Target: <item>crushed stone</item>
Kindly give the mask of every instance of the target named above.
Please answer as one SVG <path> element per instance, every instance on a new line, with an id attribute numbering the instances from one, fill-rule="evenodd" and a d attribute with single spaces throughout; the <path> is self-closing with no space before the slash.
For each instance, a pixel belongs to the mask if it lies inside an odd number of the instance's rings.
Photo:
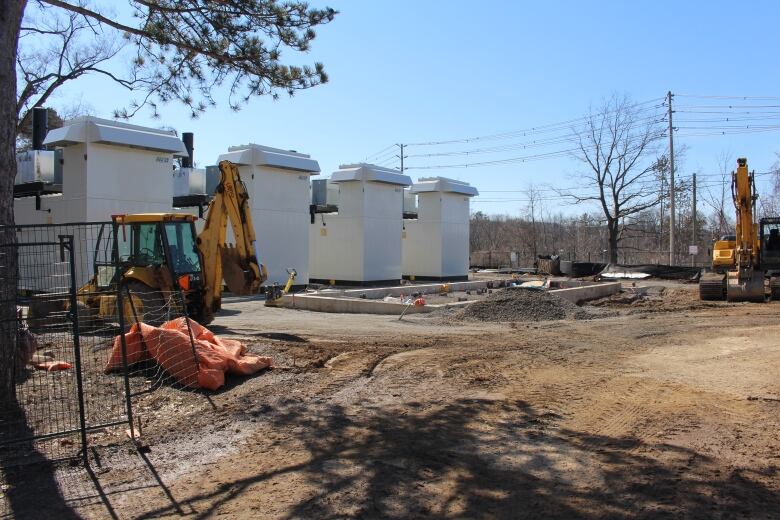
<path id="1" fill-rule="evenodd" d="M 574 304 L 555 295 L 542 290 L 518 288 L 512 288 L 493 293 L 483 300 L 473 303 L 449 316 L 452 321 L 514 322 L 519 321 L 545 321 L 571 319 L 588 319 L 594 316 L 586 310 L 581 308 Z"/>

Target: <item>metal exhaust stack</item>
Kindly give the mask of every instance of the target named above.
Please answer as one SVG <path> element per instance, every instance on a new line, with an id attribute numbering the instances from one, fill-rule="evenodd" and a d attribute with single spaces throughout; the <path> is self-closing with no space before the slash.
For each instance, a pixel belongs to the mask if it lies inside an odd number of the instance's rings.
<path id="1" fill-rule="evenodd" d="M 194 168 L 194 134 L 191 132 L 186 132 L 182 134 L 182 140 L 188 153 L 188 157 L 182 157 L 182 168 Z"/>
<path id="2" fill-rule="evenodd" d="M 43 143 L 48 131 L 48 109 L 41 107 L 33 107 L 32 112 L 32 150 L 44 150 Z"/>

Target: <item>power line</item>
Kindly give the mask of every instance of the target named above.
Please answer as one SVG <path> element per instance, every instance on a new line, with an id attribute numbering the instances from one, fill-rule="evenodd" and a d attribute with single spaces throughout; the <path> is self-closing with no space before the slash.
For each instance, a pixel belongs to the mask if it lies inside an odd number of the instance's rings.
<path id="1" fill-rule="evenodd" d="M 594 114 L 557 122 L 529 127 L 524 129 L 480 135 L 470 137 L 410 143 L 404 147 L 446 147 L 442 150 L 423 151 L 404 155 L 404 159 L 412 159 L 403 168 L 412 170 L 457 169 L 506 165 L 560 158 L 582 153 L 580 134 L 585 131 Z M 780 96 L 709 96 L 693 94 L 675 94 L 682 98 L 714 100 L 711 104 L 700 104 L 692 103 L 675 106 L 671 112 L 680 116 L 675 118 L 677 124 L 671 130 L 680 137 L 707 137 L 773 132 L 780 130 L 780 124 L 771 123 L 780 120 L 780 105 L 770 102 L 780 100 Z M 667 122 L 670 115 L 666 115 L 669 105 L 667 98 L 656 98 L 628 105 L 637 119 L 635 124 L 660 125 Z M 377 165 L 398 165 L 397 144 L 392 144 L 367 157 Z M 448 157 L 492 156 L 481 160 L 440 163 L 427 160 Z M 651 136 L 651 140 L 668 137 L 668 131 L 659 131 Z M 597 150 L 598 144 L 590 143 L 584 146 L 584 151 Z M 464 147 L 464 144 L 485 142 L 485 146 Z M 621 109 L 602 111 L 598 116 L 609 114 Z M 532 153 L 514 155 L 510 153 L 525 150 Z M 490 145 L 490 141 L 510 141 Z M 724 105 L 724 101 L 739 101 Z M 632 139 L 643 139 L 640 134 Z M 707 183 L 701 183 L 703 189 Z"/>
<path id="2" fill-rule="evenodd" d="M 750 105 L 733 104 L 729 105 L 681 105 L 675 108 L 675 111 L 677 108 L 686 109 L 697 109 L 701 108 L 704 109 L 715 108 L 728 109 L 741 108 L 739 109 L 748 108 L 760 108 L 764 109 L 769 108 L 780 108 L 780 105 Z"/>
<path id="3" fill-rule="evenodd" d="M 517 130 L 492 134 L 463 138 L 435 141 L 408 143 L 407 146 L 433 146 L 449 144 L 456 144 L 467 143 L 477 141 L 482 141 L 511 138 L 531 133 L 548 132 L 563 127 L 567 127 L 574 123 L 578 122 L 587 121 L 591 116 L 587 115 L 564 121 Z M 629 106 L 628 108 L 635 108 L 654 103 L 658 104 L 657 106 L 646 108 L 642 110 L 647 110 L 664 106 L 662 102 L 664 98 L 657 98 L 650 100 L 636 103 Z M 600 112 L 598 115 L 607 115 L 613 113 L 618 109 Z"/>
<path id="4" fill-rule="evenodd" d="M 734 96 L 712 95 L 684 94 L 675 94 L 676 97 L 698 98 L 701 99 L 725 99 L 748 100 L 780 100 L 780 97 L 776 96 Z"/>
<path id="5" fill-rule="evenodd" d="M 395 145 L 391 145 L 373 154 L 366 156 L 364 160 L 369 163 L 369 160 L 375 160 L 377 159 L 373 159 L 382 155 L 387 151 L 394 148 Z"/>
<path id="6" fill-rule="evenodd" d="M 678 132 L 678 135 L 686 137 L 700 137 L 713 136 L 736 135 L 740 135 L 758 133 L 774 132 L 775 131 L 780 130 L 780 125 L 757 129 L 752 129 L 732 130 L 728 131 L 724 130 L 705 132 L 694 132 L 690 133 L 684 132 Z M 688 130 L 688 128 L 682 128 L 679 130 Z"/>
<path id="7" fill-rule="evenodd" d="M 497 146 L 454 151 L 414 154 L 407 155 L 411 158 L 420 158 L 443 157 L 465 155 L 474 155 L 490 153 L 495 153 L 548 146 L 555 144 L 576 143 L 581 139 L 577 131 L 572 131 L 567 134 L 543 139 L 528 141 Z M 655 124 L 665 122 L 666 118 L 653 116 L 652 117 L 644 118 L 637 120 L 636 123 L 642 123 Z"/>
<path id="8" fill-rule="evenodd" d="M 459 169 L 479 166 L 498 165 L 502 165 L 536 161 L 552 158 L 566 156 L 582 150 L 578 147 L 570 148 L 543 153 L 486 161 L 456 164 L 429 165 L 419 166 L 407 166 L 406 169 Z M 649 141 L 653 141 L 666 136 L 666 132 L 658 132 L 646 138 Z M 626 140 L 626 143 L 636 140 L 642 141 L 646 136 L 636 136 L 631 140 Z M 595 149 L 601 145 L 596 144 L 585 147 L 585 149 Z M 636 147 L 632 150 L 626 150 L 626 154 L 634 151 L 638 151 L 639 147 Z"/>
<path id="9" fill-rule="evenodd" d="M 724 117 L 712 118 L 690 119 L 676 119 L 676 123 L 723 123 L 739 121 L 760 121 L 780 119 L 780 112 L 776 112 L 775 115 L 756 116 L 746 117 Z"/>

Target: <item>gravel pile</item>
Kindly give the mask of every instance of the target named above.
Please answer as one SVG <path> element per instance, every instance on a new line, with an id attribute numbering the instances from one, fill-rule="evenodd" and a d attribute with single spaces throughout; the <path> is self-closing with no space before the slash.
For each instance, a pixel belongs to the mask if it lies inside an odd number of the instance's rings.
<path id="1" fill-rule="evenodd" d="M 591 317 L 587 311 L 568 301 L 542 290 L 536 290 L 516 288 L 496 292 L 481 301 L 473 303 L 452 315 L 452 320 L 470 320 L 496 322 L 531 321 L 539 321 L 573 319 L 586 319 Z"/>

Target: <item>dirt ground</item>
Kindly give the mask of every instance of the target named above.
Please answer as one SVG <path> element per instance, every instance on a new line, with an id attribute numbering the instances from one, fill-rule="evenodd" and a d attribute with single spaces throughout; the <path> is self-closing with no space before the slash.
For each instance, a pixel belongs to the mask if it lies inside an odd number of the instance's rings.
<path id="1" fill-rule="evenodd" d="M 191 517 L 268 518 L 780 518 L 780 384 L 779 303 L 755 304 L 702 303 L 696 300 L 695 285 L 662 284 L 667 287 L 646 290 L 641 298 L 616 297 L 597 303 L 614 311 L 612 317 L 580 321 L 451 324 L 431 314 L 408 317 L 327 314 L 264 308 L 259 301 L 232 299 L 212 327 L 217 333 L 246 340 L 252 351 L 273 356 L 278 367 L 251 378 L 233 378 L 226 389 L 210 394 L 162 388 L 135 403 L 149 451 L 140 455 L 120 441 L 98 450 L 91 479 L 72 469 L 60 485 L 35 484 L 25 493 L 23 479 L 4 492 L 16 516 L 109 518 Z"/>

